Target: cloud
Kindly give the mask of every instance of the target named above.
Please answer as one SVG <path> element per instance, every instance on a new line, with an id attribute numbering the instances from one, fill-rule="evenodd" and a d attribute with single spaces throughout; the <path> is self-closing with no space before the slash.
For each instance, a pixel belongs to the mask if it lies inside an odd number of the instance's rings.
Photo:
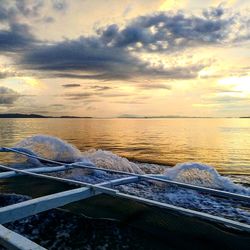
<path id="1" fill-rule="evenodd" d="M 11 0 L 13 1 L 5 0 L 1 0 L 0 9 L 0 21 L 3 21 L 11 23 L 20 21 L 24 18 L 33 18 L 37 19 L 41 17 L 43 8 L 45 7 L 46 1 L 47 0 Z"/>
<path id="2" fill-rule="evenodd" d="M 88 79 L 111 80 L 124 80 L 148 76 L 153 78 L 180 79 L 189 79 L 197 77 L 197 73 L 206 66 L 203 64 L 166 67 L 162 65 L 154 67 L 148 62 L 142 60 L 138 57 L 121 48 L 113 47 L 108 47 L 101 42 L 99 38 L 93 37 L 89 38 L 85 37 L 81 37 L 76 40 L 68 40 L 52 45 L 44 45 L 26 53 L 20 62 L 26 69 L 50 72 L 52 77 L 62 77 Z"/>
<path id="3" fill-rule="evenodd" d="M 63 96 L 65 96 L 69 97 L 69 99 L 73 98 L 74 99 L 78 99 L 76 100 L 83 98 L 90 97 L 96 95 L 102 95 L 102 93 L 101 92 L 113 89 L 113 88 L 107 86 L 93 85 L 94 86 L 90 86 L 87 88 L 96 92 L 92 92 L 76 93 L 67 93 Z M 72 88 L 77 88 L 81 86 L 81 84 L 63 84 L 62 87 L 67 88 L 65 89 Z"/>
<path id="4" fill-rule="evenodd" d="M 51 104 L 49 107 L 53 106 L 52 107 L 60 108 L 64 108 L 66 106 L 63 104 Z"/>
<path id="5" fill-rule="evenodd" d="M 105 97 L 127 97 L 133 95 L 128 93 L 124 93 L 120 92 L 122 93 L 111 93 L 107 94 L 109 93 L 100 94 L 100 96 Z"/>
<path id="6" fill-rule="evenodd" d="M 129 104 L 129 105 L 133 104 L 138 105 L 145 104 L 146 102 L 134 100 L 130 100 L 132 101 L 115 101 L 111 103 L 122 104 Z"/>
<path id="7" fill-rule="evenodd" d="M 6 52 L 10 52 L 21 51 L 26 48 L 30 47 L 35 41 L 35 40 L 32 34 L 31 34 L 28 26 L 24 24 L 20 24 L 14 23 L 15 24 L 11 24 L 9 29 L 5 30 L 4 29 L 0 30 L 0 50 L 2 53 Z"/>
<path id="8" fill-rule="evenodd" d="M 17 72 L 14 70 L 6 68 L 5 69 L 3 65 L 2 68 L 0 65 L 0 79 L 2 79 L 10 77 L 16 77 L 22 75 L 18 72 Z"/>
<path id="9" fill-rule="evenodd" d="M 108 48 L 102 45 L 97 38 L 89 38 L 81 37 L 76 40 L 67 40 L 63 42 L 58 43 L 54 45 L 45 45 L 37 48 L 36 50 L 26 54 L 23 63 L 27 65 L 32 69 L 47 70 L 81 70 L 83 69 L 87 71 L 103 73 L 110 72 L 113 66 L 118 68 L 128 64 L 130 69 L 131 66 L 136 66 L 139 60 L 122 50 L 114 48 Z M 132 65 L 131 64 L 134 59 L 135 63 Z"/>
<path id="10" fill-rule="evenodd" d="M 88 99 L 94 96 L 96 94 L 89 92 L 84 92 L 80 93 L 67 93 L 62 96 L 66 97 L 66 99 L 71 100 L 81 100 Z"/>
<path id="11" fill-rule="evenodd" d="M 32 16 L 37 16 L 40 9 L 43 5 L 43 1 L 26 1 L 28 0 L 8 1 L 2 0 L 2 2 L 0 5 L 0 51 L 2 53 L 22 51 L 26 48 L 30 49 L 33 44 L 37 41 L 31 32 L 30 27 L 27 23 L 21 23 L 18 16 L 22 15 L 27 17 Z"/>
<path id="12" fill-rule="evenodd" d="M 201 15 L 191 15 L 180 11 L 176 13 L 168 12 L 162 12 L 151 15 L 139 17 L 135 19 L 122 29 L 116 24 L 110 25 L 97 31 L 100 37 L 105 44 L 112 47 L 129 48 L 135 51 L 160 52 L 171 52 L 187 48 L 208 45 L 212 45 L 231 44 L 238 41 L 249 40 L 250 36 L 249 28 L 249 17 L 241 15 L 219 6 L 220 7 L 214 8 L 204 9 Z"/>
<path id="13" fill-rule="evenodd" d="M 148 90 L 153 89 L 163 89 L 170 90 L 171 88 L 171 86 L 165 84 L 159 83 L 145 83 L 143 84 L 139 84 L 138 87 L 144 89 L 150 89 Z"/>
<path id="14" fill-rule="evenodd" d="M 233 13 L 221 7 L 205 9 L 201 14 L 193 15 L 180 12 L 175 13 L 169 12 L 162 12 L 136 18 L 122 28 L 115 24 L 110 25 L 102 29 L 98 29 L 96 35 L 87 37 L 83 36 L 76 39 L 52 43 L 42 43 L 34 49 L 25 53 L 21 59 L 20 63 L 25 69 L 34 70 L 45 72 L 52 77 L 63 77 L 84 79 L 111 80 L 127 80 L 135 78 L 148 77 L 155 79 L 189 79 L 196 78 L 200 70 L 207 66 L 205 63 L 199 63 L 185 65 L 167 66 L 162 64 L 155 66 L 149 61 L 140 59 L 140 52 L 172 53 L 183 49 L 209 45 L 233 44 L 237 41 L 249 40 L 250 34 L 246 24 L 250 19 L 246 17 L 244 18 L 237 13 Z"/>
<path id="15" fill-rule="evenodd" d="M 217 103 L 221 103 L 226 105 L 230 103 L 232 103 L 230 104 L 237 102 L 235 103 L 242 102 L 249 102 L 250 98 L 250 97 L 244 96 L 238 96 L 228 95 L 218 96 L 219 95 L 211 97 L 203 98 L 209 102 Z"/>
<path id="16" fill-rule="evenodd" d="M 0 105 L 6 106 L 14 104 L 16 102 L 20 96 L 20 94 L 13 90 L 9 88 L 5 87 L 0 87 Z"/>
<path id="17" fill-rule="evenodd" d="M 11 8 L 11 6 L 9 6 L 9 2 L 5 0 L 1 0 L 0 9 L 0 20 L 1 22 L 5 22 L 10 20 L 14 18 L 13 17 L 17 14 L 16 13 L 15 9 Z"/>
<path id="18" fill-rule="evenodd" d="M 59 11 L 65 11 L 68 7 L 68 3 L 64 0 L 52 0 L 52 5 L 54 9 L 54 10 Z"/>
<path id="19" fill-rule="evenodd" d="M 128 97 L 132 95 L 133 94 L 121 92 L 105 93 L 101 92 L 103 91 L 96 91 L 94 92 L 88 92 L 66 93 L 62 95 L 65 99 L 69 100 L 73 100 L 77 101 L 79 100 L 87 102 L 98 102 L 102 100 L 98 99 L 99 98 L 109 98 L 124 97 Z"/>
<path id="20" fill-rule="evenodd" d="M 27 0 L 16 0 L 15 6 L 18 12 L 22 14 L 27 17 L 37 17 L 40 13 L 41 8 L 43 7 L 45 3 L 44 0 L 31 0 L 33 1 Z"/>
<path id="21" fill-rule="evenodd" d="M 45 16 L 47 17 L 42 18 L 42 21 L 48 24 L 51 23 L 55 22 L 55 19 L 54 18 L 50 16 Z"/>
<path id="22" fill-rule="evenodd" d="M 90 88 L 96 91 L 102 91 L 111 90 L 112 88 L 108 86 L 104 86 L 94 85 L 95 86 L 90 86 Z"/>
<path id="23" fill-rule="evenodd" d="M 62 87 L 67 88 L 74 88 L 79 87 L 82 85 L 80 84 L 63 84 Z"/>

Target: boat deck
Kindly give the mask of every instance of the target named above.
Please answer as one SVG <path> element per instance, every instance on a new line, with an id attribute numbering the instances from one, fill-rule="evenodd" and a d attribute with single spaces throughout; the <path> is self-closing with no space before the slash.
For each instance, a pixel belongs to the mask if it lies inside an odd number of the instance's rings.
<path id="1" fill-rule="evenodd" d="M 118 190 L 116 186 L 141 182 L 139 181 L 158 182 L 165 183 L 169 185 L 174 185 L 182 188 L 195 190 L 207 194 L 225 198 L 231 199 L 250 204 L 250 196 L 243 195 L 215 189 L 209 188 L 168 180 L 161 175 L 144 175 L 96 167 L 95 165 L 89 162 L 85 161 L 66 164 L 30 154 L 21 150 L 22 149 L 2 147 L 0 152 L 8 152 L 22 155 L 50 164 L 50 166 L 24 169 L 18 169 L 0 164 L 0 168 L 6 171 L 0 173 L 0 179 L 4 179 L 11 178 L 22 175 L 27 176 L 32 176 L 36 178 L 48 179 L 53 181 L 66 183 L 75 187 L 70 190 L 61 192 L 36 198 L 0 208 L 0 224 L 8 223 L 55 208 L 61 207 L 68 204 L 98 195 L 103 194 L 126 199 L 152 206 L 157 207 L 183 215 L 195 217 L 207 221 L 218 223 L 218 224 L 246 232 L 250 232 L 250 225 L 232 220 L 198 211 L 180 207 L 125 193 Z M 68 179 L 50 175 L 47 174 L 64 171 L 71 169 L 80 169 L 100 170 L 118 175 L 122 177 L 96 184 L 91 184 L 86 182 Z M 0 244 L 8 248 L 17 249 L 44 249 L 43 247 L 16 233 L 0 225 Z"/>

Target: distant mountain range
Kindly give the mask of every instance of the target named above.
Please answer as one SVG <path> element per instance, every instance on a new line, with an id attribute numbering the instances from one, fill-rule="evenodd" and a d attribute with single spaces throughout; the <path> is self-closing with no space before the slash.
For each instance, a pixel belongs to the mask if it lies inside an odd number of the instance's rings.
<path id="1" fill-rule="evenodd" d="M 0 114 L 0 118 L 71 118 L 69 119 L 81 118 L 90 119 L 95 117 L 86 116 L 80 117 L 82 116 L 47 116 L 36 114 L 31 114 L 13 113 L 7 113 L 3 114 Z M 173 118 L 220 118 L 218 117 L 202 117 L 184 116 L 177 116 L 172 115 L 168 116 L 141 116 L 125 114 L 118 117 L 112 117 L 115 118 L 120 118 L 139 119 L 146 119 Z M 250 118 L 250 116 L 245 116 L 243 117 L 222 117 L 225 118 Z"/>
<path id="2" fill-rule="evenodd" d="M 13 113 L 7 113 L 3 114 L 0 114 L 0 118 L 93 118 L 91 117 L 87 117 L 71 116 L 61 116 L 57 117 L 53 116 L 47 116 L 35 114 L 29 114 Z"/>
<path id="3" fill-rule="evenodd" d="M 250 118 L 250 117 L 216 117 L 206 116 L 208 117 L 204 116 L 184 116 L 174 115 L 158 116 L 145 116 L 133 115 L 125 114 L 118 117 L 119 118 L 139 119 L 148 119 L 171 118 L 194 118 L 192 119 L 199 118 L 205 118 L 207 119 L 212 118 L 210 119 L 219 118 Z"/>
<path id="4" fill-rule="evenodd" d="M 124 114 L 126 115 L 122 115 L 117 118 L 124 118 L 139 119 L 145 119 L 160 118 L 196 118 L 196 117 L 180 116 L 175 115 L 163 116 L 144 116 L 132 115 L 128 115 Z M 206 118 L 210 118 L 208 117 L 203 117 Z"/>

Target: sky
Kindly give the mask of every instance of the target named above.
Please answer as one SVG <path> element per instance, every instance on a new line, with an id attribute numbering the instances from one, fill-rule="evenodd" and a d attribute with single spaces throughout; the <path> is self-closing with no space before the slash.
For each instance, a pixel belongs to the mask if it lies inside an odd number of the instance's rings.
<path id="1" fill-rule="evenodd" d="M 78 116 L 113 117 L 128 115 L 141 116 L 212 116 L 216 117 L 237 116 L 250 116 L 250 0 L 240 0 L 219 1 L 215 0 L 122 0 L 0 0 L 0 113 L 32 113 L 55 116 L 70 115 Z"/>

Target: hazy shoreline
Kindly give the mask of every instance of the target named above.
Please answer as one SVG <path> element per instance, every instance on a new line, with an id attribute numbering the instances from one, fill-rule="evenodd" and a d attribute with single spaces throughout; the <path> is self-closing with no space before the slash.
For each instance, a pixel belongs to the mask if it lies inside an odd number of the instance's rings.
<path id="1" fill-rule="evenodd" d="M 151 116 L 128 116 L 108 117 L 101 117 L 81 116 L 48 116 L 36 114 L 31 114 L 13 113 L 8 113 L 4 114 L 0 114 L 0 118 L 44 118 L 42 119 L 49 118 L 53 118 L 78 119 L 236 119 L 249 119 L 250 117 L 250 116 L 238 117 L 211 117 L 203 116 L 205 117 L 199 116 Z"/>

